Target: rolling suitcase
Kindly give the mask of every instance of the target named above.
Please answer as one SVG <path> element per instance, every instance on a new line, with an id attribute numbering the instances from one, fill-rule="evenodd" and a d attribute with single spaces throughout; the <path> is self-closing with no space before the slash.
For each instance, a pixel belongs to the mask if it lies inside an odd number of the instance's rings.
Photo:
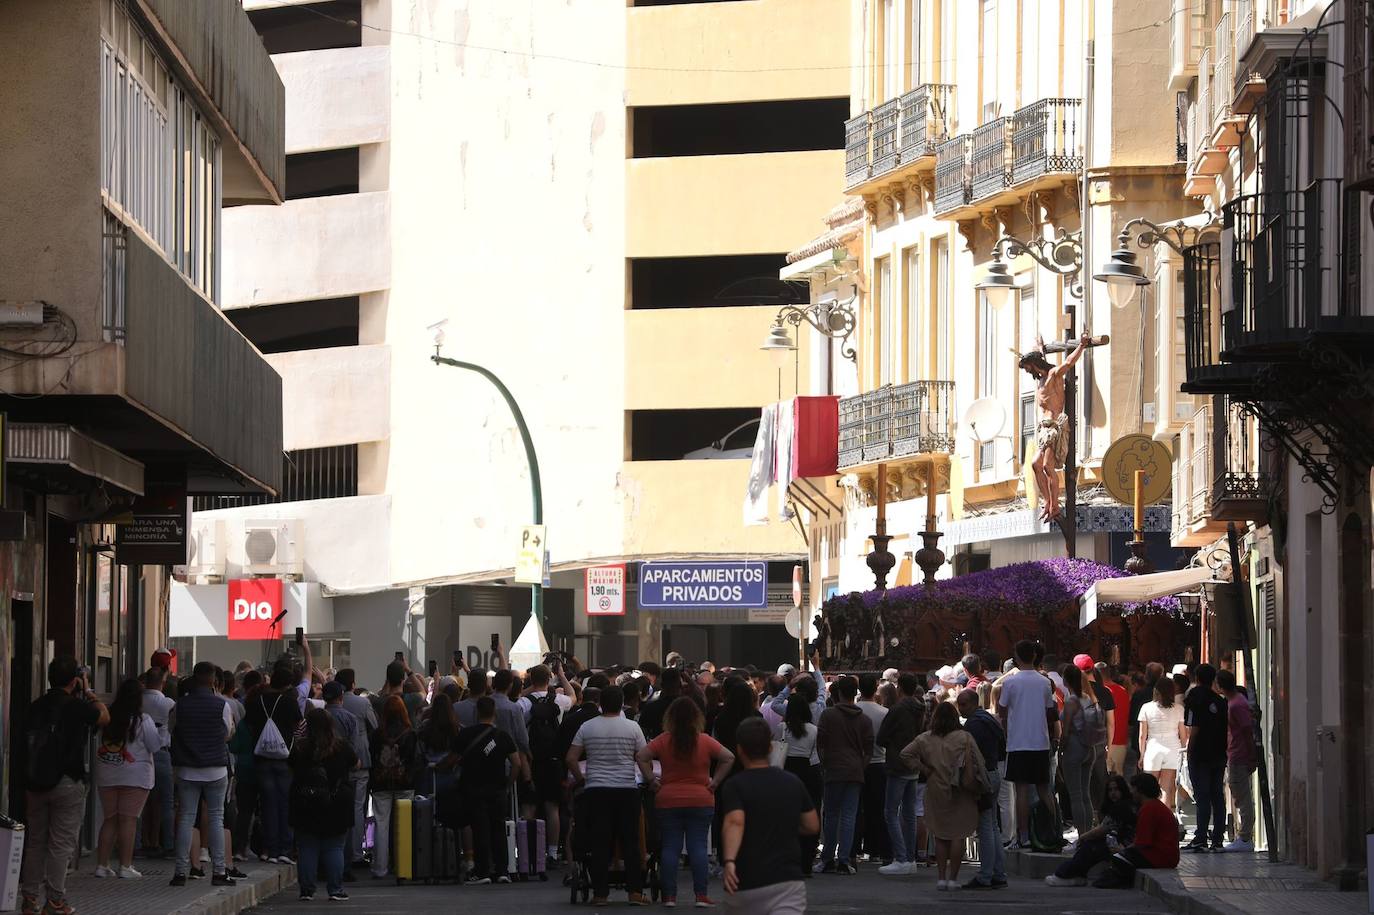
<path id="1" fill-rule="evenodd" d="M 516 793 L 513 789 L 510 793 L 511 806 L 510 815 L 505 824 L 505 834 L 507 853 L 506 870 L 509 875 L 517 875 L 518 849 L 517 830 L 518 812 Z"/>
<path id="2" fill-rule="evenodd" d="M 531 821 L 521 820 L 516 821 L 517 872 L 521 880 L 547 880 L 547 862 L 546 824 L 543 819 Z"/>
<path id="3" fill-rule="evenodd" d="M 434 875 L 435 831 L 434 808 L 434 798 L 416 795 L 413 804 L 412 868 L 414 881 L 431 881 Z"/>
<path id="4" fill-rule="evenodd" d="M 413 814 L 413 802 L 408 799 L 397 799 L 393 814 L 395 840 L 393 844 L 395 860 L 395 873 L 397 882 L 413 879 Z"/>

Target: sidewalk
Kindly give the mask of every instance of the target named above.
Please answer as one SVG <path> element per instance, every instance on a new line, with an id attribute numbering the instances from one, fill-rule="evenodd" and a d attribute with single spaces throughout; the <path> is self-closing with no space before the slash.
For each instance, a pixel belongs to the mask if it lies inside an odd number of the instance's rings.
<path id="1" fill-rule="evenodd" d="M 1139 870 L 1136 888 L 1162 900 L 1178 915 L 1260 915 L 1273 912 L 1286 915 L 1360 915 L 1367 913 L 1368 891 L 1340 892 L 1331 884 L 1319 880 L 1312 870 L 1291 864 L 1270 864 L 1265 854 L 1192 854 L 1184 852 L 1177 870 Z M 1039 879 L 1051 873 L 1064 856 L 1015 851 L 1008 852 L 1008 872 Z M 1111 892 L 1088 889 L 1083 892 L 1101 896 Z"/>
<path id="2" fill-rule="evenodd" d="M 233 915 L 262 902 L 275 893 L 295 883 L 295 867 L 250 861 L 237 864 L 249 877 L 238 881 L 236 887 L 211 887 L 209 879 L 187 881 L 187 886 L 175 888 L 168 885 L 174 869 L 171 859 L 137 859 L 133 865 L 145 875 L 141 880 L 98 879 L 93 876 L 92 856 L 86 855 L 80 871 L 69 874 L 67 886 L 69 902 L 79 915 Z"/>

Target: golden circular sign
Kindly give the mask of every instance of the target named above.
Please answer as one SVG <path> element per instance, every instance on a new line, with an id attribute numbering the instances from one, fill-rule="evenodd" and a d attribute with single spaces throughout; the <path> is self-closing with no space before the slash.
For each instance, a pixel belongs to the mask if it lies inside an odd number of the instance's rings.
<path id="1" fill-rule="evenodd" d="M 1143 434 L 1130 434 L 1120 438 L 1112 444 L 1104 456 L 1101 467 L 1104 486 L 1112 497 L 1127 505 L 1134 505 L 1134 472 L 1144 470 L 1142 492 L 1144 505 L 1151 505 L 1159 502 L 1168 495 L 1171 487 L 1171 472 L 1172 456 L 1167 446 Z"/>

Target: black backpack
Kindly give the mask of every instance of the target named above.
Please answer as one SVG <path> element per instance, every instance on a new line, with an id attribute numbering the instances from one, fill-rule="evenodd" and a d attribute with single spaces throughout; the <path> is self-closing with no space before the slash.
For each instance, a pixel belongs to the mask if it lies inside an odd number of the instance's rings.
<path id="1" fill-rule="evenodd" d="M 531 698 L 531 709 L 528 730 L 529 744 L 532 757 L 538 760 L 549 760 L 557 758 L 557 740 L 561 711 L 557 703 L 555 694 L 551 691 L 541 698 Z"/>
<path id="2" fill-rule="evenodd" d="M 47 720 L 33 725 L 28 732 L 26 772 L 28 789 L 37 792 L 49 791 L 56 787 L 62 776 L 62 740 L 58 728 L 61 706 L 47 706 Z"/>

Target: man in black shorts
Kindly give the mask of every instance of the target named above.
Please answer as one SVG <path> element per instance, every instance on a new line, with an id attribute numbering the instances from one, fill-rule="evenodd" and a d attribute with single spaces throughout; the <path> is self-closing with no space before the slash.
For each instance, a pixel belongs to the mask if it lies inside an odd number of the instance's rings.
<path id="1" fill-rule="evenodd" d="M 1034 787 L 1039 798 L 1048 805 L 1057 823 L 1056 801 L 1050 787 L 1050 755 L 1059 733 L 1058 713 L 1052 683 L 1034 668 L 1035 643 L 1025 639 L 1015 645 L 1016 669 L 1004 675 L 999 682 L 997 711 L 1006 734 L 1007 746 L 1006 779 L 1014 784 L 1016 792 L 1016 821 L 1018 829 L 1018 847 L 1030 846 L 1030 789 Z"/>

